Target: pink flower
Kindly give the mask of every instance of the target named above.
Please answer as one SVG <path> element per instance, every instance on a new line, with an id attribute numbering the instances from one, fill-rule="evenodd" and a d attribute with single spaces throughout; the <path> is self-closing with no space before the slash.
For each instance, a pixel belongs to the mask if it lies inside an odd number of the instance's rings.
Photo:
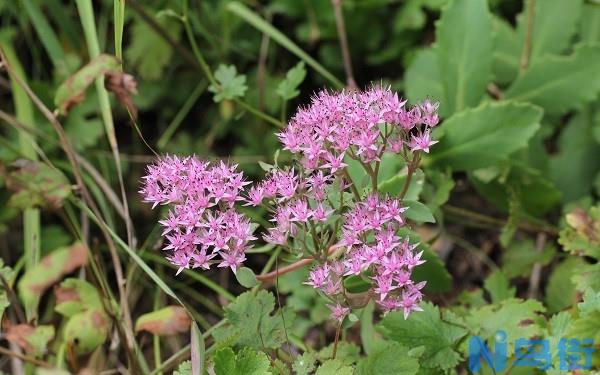
<path id="1" fill-rule="evenodd" d="M 325 284 L 329 277 L 329 267 L 326 263 L 322 265 L 319 265 L 312 269 L 309 274 L 309 281 L 304 283 L 304 284 L 312 286 L 314 288 L 318 289 L 322 288 Z"/>
<path id="2" fill-rule="evenodd" d="M 421 150 L 428 153 L 431 146 L 439 142 L 437 141 L 432 141 L 430 134 L 427 130 L 418 136 L 413 135 L 410 142 L 409 146 L 411 147 L 411 151 L 416 151 Z"/>
<path id="3" fill-rule="evenodd" d="M 330 316 L 332 320 L 337 321 L 341 323 L 344 319 L 349 313 L 350 312 L 350 308 L 343 306 L 339 303 L 334 304 L 336 305 L 330 304 L 326 306 L 331 310 L 331 314 Z"/>

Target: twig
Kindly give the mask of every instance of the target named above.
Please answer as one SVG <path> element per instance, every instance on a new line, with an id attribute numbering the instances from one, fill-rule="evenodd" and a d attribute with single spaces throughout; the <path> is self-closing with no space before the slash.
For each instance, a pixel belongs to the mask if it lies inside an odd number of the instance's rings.
<path id="1" fill-rule="evenodd" d="M 533 266 L 529 281 L 528 299 L 529 298 L 531 299 L 536 298 L 539 288 L 542 266 L 540 262 L 536 262 Z M 542 232 L 538 234 L 536 241 L 536 250 L 539 254 L 543 251 L 547 238 L 547 234 Z"/>
<path id="2" fill-rule="evenodd" d="M 344 67 L 346 75 L 346 85 L 349 90 L 356 90 L 357 86 L 354 78 L 346 31 L 344 17 L 342 7 L 342 0 L 331 0 L 334 10 L 335 17 L 338 37 L 342 54 Z"/>
<path id="3" fill-rule="evenodd" d="M 339 340 L 340 335 L 342 326 L 342 322 L 340 322 L 336 330 L 336 332 L 333 350 L 332 357 L 332 359 L 335 359 L 336 357 Z"/>
<path id="4" fill-rule="evenodd" d="M 415 153 L 411 162 L 409 162 L 407 166 L 408 170 L 407 177 L 402 190 L 399 196 L 400 200 L 404 199 L 405 196 L 408 191 L 414 172 L 417 168 L 419 163 L 419 154 Z"/>
<path id="5" fill-rule="evenodd" d="M 535 15 L 535 0 L 528 0 L 527 9 L 528 13 L 527 18 L 527 22 L 525 38 L 524 45 L 521 57 L 520 64 L 520 74 L 523 74 L 527 68 L 529 63 L 532 46 L 532 40 L 534 27 Z"/>
<path id="6" fill-rule="evenodd" d="M 292 272 L 307 265 L 310 265 L 316 258 L 310 257 L 298 261 L 294 263 L 290 264 L 275 271 L 256 276 L 259 281 L 263 282 L 271 280 L 277 277 L 287 273 Z M 333 254 L 340 246 L 331 246 L 328 250 L 328 255 Z"/>
<path id="7" fill-rule="evenodd" d="M 40 366 L 46 368 L 52 368 L 52 366 L 48 363 L 29 356 L 23 355 L 19 353 L 12 351 L 0 346 L 0 353 L 11 357 L 17 358 L 24 361 L 31 363 L 37 366 Z"/>

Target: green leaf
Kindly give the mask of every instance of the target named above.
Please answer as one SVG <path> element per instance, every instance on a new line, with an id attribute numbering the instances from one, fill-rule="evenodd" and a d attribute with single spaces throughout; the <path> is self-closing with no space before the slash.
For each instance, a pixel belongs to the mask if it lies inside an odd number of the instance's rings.
<path id="1" fill-rule="evenodd" d="M 224 100 L 229 100 L 240 97 L 243 97 L 247 89 L 246 80 L 246 75 L 238 75 L 236 67 L 233 65 L 225 66 L 227 65 L 220 64 L 214 74 L 215 78 L 218 82 L 218 86 L 214 85 L 215 84 L 209 86 L 209 91 L 214 93 L 214 102 L 220 102 Z"/>
<path id="2" fill-rule="evenodd" d="M 428 368 L 439 368 L 443 370 L 454 368 L 462 358 L 455 348 L 459 342 L 467 333 L 465 329 L 442 320 L 440 310 L 431 303 L 424 303 L 420 306 L 425 311 L 412 313 L 406 321 L 401 312 L 392 312 L 385 316 L 378 326 L 381 333 L 386 337 L 410 348 L 424 346 L 425 350 L 420 360 L 421 366 Z"/>
<path id="3" fill-rule="evenodd" d="M 504 159 L 517 150 L 526 146 L 529 140 L 539 128 L 542 112 L 539 108 L 523 103 L 502 102 L 487 104 L 458 113 L 445 121 L 437 133 L 441 142 L 432 149 L 432 153 L 427 160 L 430 164 L 438 166 L 448 166 L 455 170 L 472 170 L 496 164 Z"/>
<path id="4" fill-rule="evenodd" d="M 592 134 L 594 123 L 592 111 L 587 108 L 572 117 L 560 134 L 557 144 L 559 152 L 550 159 L 549 173 L 556 186 L 562 191 L 564 202 L 570 202 L 589 194 L 592 188 L 596 174 L 600 171 L 600 159 L 596 156 L 600 154 L 600 144 L 596 142 Z"/>
<path id="5" fill-rule="evenodd" d="M 476 333 L 485 340 L 494 337 L 499 330 L 505 331 L 507 335 L 507 352 L 514 352 L 514 341 L 518 338 L 530 338 L 541 335 L 542 329 L 538 322 L 541 317 L 540 313 L 545 311 L 544 306 L 538 301 L 533 299 L 524 301 L 519 299 L 509 299 L 503 301 L 499 304 L 484 306 L 478 309 L 472 309 L 466 319 L 468 326 L 475 330 Z"/>
<path id="6" fill-rule="evenodd" d="M 91 309 L 75 315 L 70 318 L 64 328 L 63 337 L 66 343 L 70 345 L 77 354 L 85 354 L 89 353 L 105 342 L 108 336 L 110 325 L 109 319 L 102 309 Z"/>
<path id="7" fill-rule="evenodd" d="M 102 121 L 96 116 L 88 117 L 97 111 L 97 98 L 92 98 L 90 94 L 90 98 L 80 105 L 71 109 L 65 123 L 65 130 L 70 141 L 73 146 L 78 152 L 96 145 L 99 140 L 104 134 L 104 127 Z"/>
<path id="8" fill-rule="evenodd" d="M 192 372 L 195 374 L 204 374 L 205 363 L 206 357 L 206 351 L 204 339 L 196 322 L 195 321 L 191 323 L 190 332 L 191 340 L 190 349 Z"/>
<path id="9" fill-rule="evenodd" d="M 292 367 L 294 374 L 299 375 L 310 375 L 314 370 L 316 366 L 315 363 L 317 359 L 316 354 L 313 352 L 308 351 L 296 357 L 293 363 Z"/>
<path id="10" fill-rule="evenodd" d="M 379 344 L 379 348 L 375 351 L 367 356 L 367 358 L 361 361 L 357 369 L 357 375 L 415 375 L 419 369 L 419 363 L 417 359 L 410 356 L 408 348 L 392 341 L 391 343 L 383 343 Z"/>
<path id="11" fill-rule="evenodd" d="M 7 187 L 14 192 L 8 203 L 12 207 L 22 209 L 36 207 L 45 207 L 56 210 L 62 207 L 63 202 L 71 193 L 71 187 L 69 181 L 60 170 L 51 167 L 43 163 L 26 160 L 17 160 L 11 167 L 5 178 Z"/>
<path id="12" fill-rule="evenodd" d="M 448 114 L 447 109 L 446 101 L 444 97 L 444 88 L 441 80 L 437 52 L 433 47 L 427 49 L 419 50 L 405 72 L 405 89 L 406 95 L 410 102 L 414 104 L 428 97 L 440 102 L 440 111 L 442 115 Z"/>
<path id="13" fill-rule="evenodd" d="M 570 257 L 554 268 L 546 286 L 545 295 L 545 302 L 549 312 L 557 312 L 571 306 L 576 297 L 577 293 L 575 286 L 572 280 L 573 275 L 578 274 L 585 264 L 585 263 L 581 258 Z"/>
<path id="14" fill-rule="evenodd" d="M 404 187 L 407 177 L 407 169 L 405 168 L 398 174 L 386 180 L 382 180 L 378 185 L 378 191 L 383 194 L 388 194 L 392 196 L 398 196 Z M 405 200 L 410 200 L 414 201 L 417 200 L 423 188 L 425 177 L 422 171 L 419 168 L 412 176 L 408 189 L 404 197 Z"/>
<path id="15" fill-rule="evenodd" d="M 498 17 L 494 17 L 493 22 L 495 47 L 493 54 L 493 69 L 496 83 L 505 84 L 511 82 L 517 76 L 519 68 L 519 61 L 522 48 L 522 40 L 517 33 L 509 23 L 503 19 Z"/>
<path id="16" fill-rule="evenodd" d="M 516 287 L 511 287 L 510 282 L 506 275 L 501 271 L 495 271 L 488 276 L 484 282 L 484 287 L 490 295 L 492 303 L 498 303 L 504 300 L 509 299 L 515 297 L 516 291 Z"/>
<path id="17" fill-rule="evenodd" d="M 583 42 L 587 43 L 591 43 L 600 42 L 600 6 L 586 3 L 583 6 L 581 22 L 580 29 L 580 35 Z"/>
<path id="18" fill-rule="evenodd" d="M 179 364 L 178 368 L 173 373 L 173 375 L 192 375 L 192 368 L 191 361 L 188 360 L 183 362 Z"/>
<path id="19" fill-rule="evenodd" d="M 578 319 L 574 320 L 567 331 L 566 336 L 570 338 L 592 338 L 597 342 L 600 338 L 600 294 L 588 288 L 583 295 L 583 302 L 578 304 L 579 315 Z"/>
<path id="20" fill-rule="evenodd" d="M 351 366 L 345 365 L 341 360 L 337 359 L 331 359 L 324 362 L 316 371 L 315 375 L 354 375 L 354 370 Z"/>
<path id="21" fill-rule="evenodd" d="M 293 322 L 293 316 L 285 310 L 283 317 L 279 312 L 272 316 L 275 305 L 275 299 L 272 293 L 262 290 L 255 295 L 251 292 L 246 292 L 237 297 L 236 300 L 226 307 L 225 312 L 225 316 L 230 324 L 231 323 L 239 334 L 238 344 L 242 346 L 249 346 L 256 349 L 265 348 L 277 348 L 286 340 L 285 329 L 289 329 Z"/>
<path id="22" fill-rule="evenodd" d="M 247 347 L 245 347 L 236 354 L 231 348 L 224 348 L 217 351 L 213 358 L 215 364 L 214 371 L 216 375 L 270 375 L 269 366 L 270 362 L 266 354 L 259 352 Z"/>
<path id="23" fill-rule="evenodd" d="M 455 183 L 450 170 L 443 173 L 434 169 L 429 169 L 427 172 L 426 179 L 427 183 L 423 187 L 422 196 L 428 207 L 430 207 L 434 212 L 441 206 L 447 202 L 450 197 L 450 193 L 454 189 Z"/>
<path id="24" fill-rule="evenodd" d="M 7 293 L 5 290 L 1 289 L 0 292 L 0 321 L 2 321 L 3 315 L 5 310 L 10 304 Z"/>
<path id="25" fill-rule="evenodd" d="M 580 14 L 582 7 L 583 0 L 573 0 L 567 2 L 563 0 L 544 0 L 535 2 L 533 32 L 531 42 L 530 61 L 533 63 L 537 62 L 543 56 L 551 54 L 559 54 L 565 50 L 570 44 L 575 33 Z M 517 31 L 522 45 L 524 43 L 528 19 L 528 9 L 527 2 L 524 2 L 524 11 L 517 18 Z M 556 20 L 560 20 L 560 27 L 556 27 Z"/>
<path id="26" fill-rule="evenodd" d="M 105 54 L 100 54 L 71 76 L 58 87 L 54 99 L 54 104 L 62 115 L 66 115 L 70 108 L 81 102 L 85 97 L 86 92 L 89 86 L 98 78 L 102 77 L 108 73 L 120 71 L 120 62 L 113 56 Z"/>
<path id="27" fill-rule="evenodd" d="M 532 103 L 541 106 L 550 114 L 561 114 L 569 110 L 581 108 L 584 104 L 595 99 L 600 91 L 600 77 L 597 73 L 596 65 L 589 62 L 600 60 L 600 46 L 579 45 L 572 55 L 566 57 L 558 56 L 547 56 L 539 59 L 527 69 L 525 73 L 516 80 L 505 93 L 505 98 Z"/>
<path id="28" fill-rule="evenodd" d="M 277 94 L 287 101 L 296 97 L 301 93 L 298 88 L 304 80 L 306 76 L 306 70 L 304 62 L 300 60 L 300 62 L 287 72 L 285 79 L 278 85 L 277 90 Z"/>
<path id="29" fill-rule="evenodd" d="M 430 209 L 422 203 L 415 201 L 403 200 L 402 205 L 409 208 L 405 213 L 406 218 L 416 222 L 424 222 L 435 223 L 435 219 L 432 214 Z"/>
<path id="30" fill-rule="evenodd" d="M 169 63 L 173 54 L 173 47 L 164 38 L 153 30 L 147 22 L 137 19 L 132 23 L 131 30 L 131 40 L 127 47 L 125 52 L 126 62 L 136 67 L 141 77 L 146 80 L 159 80 L 163 75 L 163 70 Z M 167 17 L 161 17 L 154 19 L 171 38 L 176 41 L 180 40 L 181 30 L 181 21 Z"/>
<path id="31" fill-rule="evenodd" d="M 242 267 L 236 271 L 236 278 L 239 283 L 243 286 L 247 288 L 251 288 L 255 286 L 259 283 L 254 272 L 249 268 L 247 267 Z"/>
<path id="32" fill-rule="evenodd" d="M 55 310 L 62 315 L 66 317 L 70 317 L 76 314 L 84 311 L 88 309 L 95 309 L 102 308 L 102 302 L 99 294 L 96 288 L 89 283 L 83 280 L 72 278 L 70 278 L 63 281 L 54 291 L 56 298 L 56 303 Z"/>
<path id="33" fill-rule="evenodd" d="M 422 259 L 427 262 L 415 268 L 412 275 L 413 279 L 418 282 L 421 281 L 427 281 L 424 291 L 428 293 L 441 293 L 449 291 L 452 286 L 452 278 L 445 267 L 439 256 L 428 247 L 423 244 L 419 244 L 419 251 L 423 250 Z"/>
<path id="34" fill-rule="evenodd" d="M 48 342 L 54 338 L 55 332 L 54 326 L 50 325 L 40 325 L 35 327 L 27 324 L 20 324 L 16 325 L 9 325 L 5 332 L 3 328 L 3 337 L 7 340 L 18 345 L 26 351 L 27 353 L 36 357 L 41 356 L 48 351 Z"/>
<path id="35" fill-rule="evenodd" d="M 135 332 L 146 331 L 161 336 L 175 335 L 179 333 L 187 332 L 190 328 L 191 320 L 189 315 L 183 307 L 175 305 L 173 306 L 168 306 L 152 312 L 141 315 L 136 321 L 135 326 Z"/>
<path id="36" fill-rule="evenodd" d="M 443 111 L 448 114 L 453 114 L 469 107 L 477 106 L 481 100 L 492 77 L 492 52 L 493 38 L 491 17 L 486 0 L 452 0 L 443 11 L 440 19 L 436 25 L 436 46 L 440 75 L 444 88 L 444 95 L 448 109 Z"/>
<path id="37" fill-rule="evenodd" d="M 546 265 L 550 263 L 556 253 L 556 249 L 552 243 L 548 243 L 541 252 L 537 250 L 533 241 L 529 240 L 515 241 L 502 253 L 502 272 L 509 278 L 528 276 L 534 264 L 539 263 L 542 265 Z"/>
<path id="38" fill-rule="evenodd" d="M 70 247 L 61 248 L 54 251 L 45 257 L 37 264 L 33 267 L 27 270 L 18 283 L 19 296 L 28 311 L 34 311 L 37 307 L 42 294 L 51 286 L 62 278 L 63 276 L 72 272 L 76 269 L 87 264 L 88 260 L 88 252 L 85 246 L 80 243 L 76 243 Z"/>

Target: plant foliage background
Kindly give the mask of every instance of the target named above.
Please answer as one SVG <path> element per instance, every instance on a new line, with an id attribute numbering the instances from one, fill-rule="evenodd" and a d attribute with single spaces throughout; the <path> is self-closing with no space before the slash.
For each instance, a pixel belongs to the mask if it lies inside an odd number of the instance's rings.
<path id="1" fill-rule="evenodd" d="M 2 325 L 0 369 L 7 373 L 110 373 L 128 371 L 132 373 L 297 374 L 438 374 L 467 373 L 467 339 L 474 334 L 491 341 L 498 330 L 506 330 L 513 362 L 515 338 L 547 337 L 554 349 L 563 336 L 600 339 L 600 153 L 600 4 L 592 0 L 365 0 L 181 1 L 0 0 L 0 44 L 3 66 L 0 76 L 0 310 Z M 390 160 L 378 188 L 395 196 L 409 180 L 408 200 L 420 202 L 408 217 L 427 261 L 414 276 L 426 281 L 424 309 L 405 320 L 400 312 L 382 316 L 371 303 L 346 318 L 338 344 L 324 303 L 305 282 L 308 266 L 261 284 L 256 277 L 299 259 L 267 245 L 253 249 L 242 273 L 187 270 L 178 275 L 160 253 L 162 239 L 156 221 L 159 213 L 142 204 L 138 191 L 145 166 L 159 154 L 197 155 L 205 159 L 224 159 L 236 164 L 251 177 L 259 179 L 272 164 L 290 161 L 274 134 L 319 89 L 367 88 L 371 83 L 389 85 L 414 104 L 428 97 L 440 102 L 441 124 L 432 135 L 439 141 L 410 178 L 402 161 Z M 344 20 L 351 71 L 344 64 L 339 14 Z M 541 371 L 532 367 L 510 367 L 502 373 L 536 374 Z M 567 374 L 554 356 L 547 373 Z M 247 210 L 254 220 L 267 220 L 266 211 Z"/>

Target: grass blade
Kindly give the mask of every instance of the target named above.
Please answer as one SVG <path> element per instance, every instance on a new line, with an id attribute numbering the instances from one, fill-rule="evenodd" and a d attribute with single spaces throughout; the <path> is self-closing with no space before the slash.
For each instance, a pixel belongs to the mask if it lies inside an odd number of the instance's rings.
<path id="1" fill-rule="evenodd" d="M 55 68 L 58 68 L 65 73 L 69 71 L 66 61 L 64 51 L 54 31 L 44 16 L 37 3 L 31 0 L 23 0 L 22 3 L 32 23 L 41 42 L 49 56 Z"/>
<path id="2" fill-rule="evenodd" d="M 196 323 L 192 321 L 191 330 L 191 353 L 192 375 L 201 375 L 204 373 L 205 351 L 205 346 L 204 339 Z"/>

